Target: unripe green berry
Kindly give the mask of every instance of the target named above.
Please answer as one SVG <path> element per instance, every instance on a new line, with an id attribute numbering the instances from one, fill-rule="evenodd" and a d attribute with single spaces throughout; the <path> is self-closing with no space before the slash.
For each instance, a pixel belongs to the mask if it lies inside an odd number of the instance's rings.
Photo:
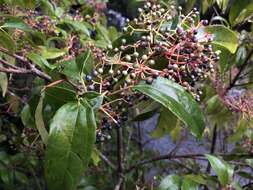
<path id="1" fill-rule="evenodd" d="M 130 55 L 126 55 L 125 57 L 126 61 L 131 61 L 131 56 Z"/>
<path id="2" fill-rule="evenodd" d="M 134 63 L 133 66 L 135 68 L 139 68 L 139 64 L 138 63 Z"/>
<path id="3" fill-rule="evenodd" d="M 103 72 L 103 68 L 99 68 L 98 71 L 101 75 Z"/>
<path id="4" fill-rule="evenodd" d="M 108 49 L 112 49 L 113 47 L 110 43 L 107 47 Z"/>
<path id="5" fill-rule="evenodd" d="M 149 60 L 149 64 L 151 65 L 155 65 L 155 61 L 153 60 Z"/>
<path id="6" fill-rule="evenodd" d="M 148 58 L 148 56 L 144 54 L 142 57 L 143 60 L 147 60 Z"/>
<path id="7" fill-rule="evenodd" d="M 125 69 L 123 72 L 122 70 L 122 74 L 126 76 L 128 73 L 127 69 L 126 71 Z"/>
<path id="8" fill-rule="evenodd" d="M 114 72 L 111 68 L 109 71 L 109 75 L 110 73 L 112 75 Z"/>
<path id="9" fill-rule="evenodd" d="M 126 83 L 130 84 L 132 81 L 130 78 L 126 78 L 125 82 L 126 80 Z"/>
<path id="10" fill-rule="evenodd" d="M 138 52 L 134 52 L 133 56 L 137 58 L 138 56 L 139 58 L 139 53 Z"/>
<path id="11" fill-rule="evenodd" d="M 130 75 L 133 79 L 136 78 L 136 74 L 135 73 L 131 73 Z"/>
<path id="12" fill-rule="evenodd" d="M 126 39 L 123 39 L 121 40 L 122 44 L 126 44 Z"/>

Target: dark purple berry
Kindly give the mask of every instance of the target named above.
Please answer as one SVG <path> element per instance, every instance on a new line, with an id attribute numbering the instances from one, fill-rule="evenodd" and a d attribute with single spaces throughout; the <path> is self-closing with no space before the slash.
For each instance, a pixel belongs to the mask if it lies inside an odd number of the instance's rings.
<path id="1" fill-rule="evenodd" d="M 208 24 L 208 20 L 202 20 L 202 24 L 205 26 L 209 25 Z"/>
<path id="2" fill-rule="evenodd" d="M 86 75 L 85 78 L 87 81 L 91 81 L 92 80 L 92 76 L 88 75 Z"/>
<path id="3" fill-rule="evenodd" d="M 179 36 L 180 35 L 183 33 L 183 28 L 181 27 L 177 27 L 176 32 Z"/>

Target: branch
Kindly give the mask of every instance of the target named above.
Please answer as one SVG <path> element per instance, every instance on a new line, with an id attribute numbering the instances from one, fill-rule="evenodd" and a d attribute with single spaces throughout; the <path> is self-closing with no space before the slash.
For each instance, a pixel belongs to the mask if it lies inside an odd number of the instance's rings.
<path id="1" fill-rule="evenodd" d="M 127 169 L 126 168 L 125 173 L 127 173 L 141 166 L 152 163 L 158 161 L 170 159 L 198 159 L 205 160 L 208 158 L 205 158 L 205 154 L 194 154 L 176 155 L 167 154 L 165 155 L 160 156 L 145 160 L 141 161 L 136 164 L 131 166 Z M 251 157 L 253 156 L 253 152 L 252 154 L 217 154 L 213 156 L 230 157 L 235 157 L 244 158 Z"/>
<path id="2" fill-rule="evenodd" d="M 115 185 L 115 190 L 123 190 L 124 188 L 124 178 L 123 174 L 124 168 L 123 164 L 124 160 L 124 156 L 123 143 L 123 138 L 122 129 L 123 128 L 119 127 L 117 129 L 117 165 L 118 182 L 116 186 Z"/>
<path id="3" fill-rule="evenodd" d="M 215 150 L 217 138 L 217 125 L 215 125 L 213 131 L 212 142 L 210 152 L 210 154 L 212 154 L 216 151 Z M 208 163 L 206 171 L 208 173 L 210 173 L 211 167 L 210 163 Z"/>
<path id="4" fill-rule="evenodd" d="M 239 71 L 231 82 L 226 91 L 227 91 L 234 87 L 234 86 L 238 80 L 244 69 L 245 69 L 249 62 L 249 60 L 253 54 L 253 48 L 249 53 L 243 64 L 240 66 Z"/>
<path id="5" fill-rule="evenodd" d="M 120 190 L 121 187 L 123 182 L 123 178 L 121 178 L 123 177 L 119 178 L 118 182 L 114 189 L 115 190 Z"/>
<path id="6" fill-rule="evenodd" d="M 25 71 L 27 71 L 28 72 L 24 72 L 24 70 L 24 69 L 14 66 L 10 66 L 10 64 L 6 62 L 4 64 L 2 59 L 2 61 L 1 61 L 3 64 L 8 65 L 8 66 L 13 68 L 16 67 L 16 69 L 20 70 L 21 69 L 23 70 L 22 72 L 16 71 L 18 70 L 13 70 L 10 72 L 10 70 L 9 69 L 9 73 L 19 73 L 24 74 L 22 73 L 28 73 L 33 74 L 37 76 L 46 80 L 47 81 L 51 81 L 51 77 L 48 75 L 44 73 L 35 67 L 36 66 L 32 64 L 29 60 L 22 56 L 18 56 L 20 55 L 10 53 L 9 51 L 1 47 L 0 48 L 0 52 L 2 52 L 14 58 L 19 60 L 27 65 L 29 69 Z M 8 72 L 8 70 L 4 71 L 4 69 L 2 69 L 3 71 L 1 72 Z"/>
<path id="7" fill-rule="evenodd" d="M 21 69 L 23 70 L 18 70 L 10 68 L 6 68 L 0 67 L 0 72 L 8 73 L 12 73 L 23 74 L 32 73 L 28 70 L 25 70 Z"/>
<path id="8" fill-rule="evenodd" d="M 116 170 L 117 169 L 115 165 L 104 155 L 99 151 L 97 151 L 98 154 L 101 159 L 109 166 L 114 170 Z"/>

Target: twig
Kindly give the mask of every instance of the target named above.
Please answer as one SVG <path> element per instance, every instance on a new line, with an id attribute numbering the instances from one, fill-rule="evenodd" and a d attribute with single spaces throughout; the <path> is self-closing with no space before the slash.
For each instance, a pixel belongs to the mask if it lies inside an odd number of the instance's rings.
<path id="1" fill-rule="evenodd" d="M 118 182 L 114 189 L 115 190 L 120 190 L 121 187 L 123 182 L 123 178 L 119 178 Z"/>
<path id="2" fill-rule="evenodd" d="M 28 73 L 33 74 L 37 76 L 46 80 L 47 81 L 51 81 L 51 77 L 48 75 L 44 73 L 35 67 L 36 66 L 32 64 L 29 60 L 24 57 L 20 56 L 19 55 L 10 53 L 9 51 L 1 47 L 0 48 L 0 52 L 2 52 L 12 57 L 14 57 L 14 58 L 19 60 L 24 63 L 28 66 L 29 70 L 22 70 L 22 72 L 18 71 L 18 70 L 22 69 L 20 68 L 17 70 L 11 70 L 13 71 L 8 73 L 21 73 L 19 74 Z M 6 71 L 1 71 L 4 72 L 8 72 Z M 3 68 L 2 70 L 4 70 Z"/>
<path id="3" fill-rule="evenodd" d="M 212 142 L 210 152 L 210 154 L 213 154 L 215 150 L 217 137 L 217 125 L 215 125 L 213 131 Z M 210 163 L 208 161 L 208 165 L 206 171 L 208 173 L 210 173 L 211 167 Z"/>
<path id="4" fill-rule="evenodd" d="M 249 53 L 243 64 L 240 66 L 239 71 L 234 78 L 230 84 L 227 89 L 227 91 L 234 87 L 234 86 L 242 73 L 244 69 L 245 69 L 249 62 L 249 60 L 253 54 L 253 48 Z"/>
<path id="5" fill-rule="evenodd" d="M 205 154 L 194 154 L 176 155 L 167 154 L 165 155 L 160 156 L 145 160 L 141 161 L 136 164 L 131 166 L 127 169 L 126 168 L 125 173 L 127 173 L 138 167 L 148 164 L 158 161 L 169 159 L 200 159 L 198 158 L 205 159 L 206 161 Z M 252 154 L 217 154 L 214 156 L 220 156 L 225 158 L 226 157 L 237 157 L 244 158 L 251 157 L 253 156 L 253 152 Z"/>
<path id="6" fill-rule="evenodd" d="M 114 170 L 117 170 L 117 167 L 104 155 L 99 151 L 97 151 L 98 154 L 101 159 L 109 166 Z"/>
<path id="7" fill-rule="evenodd" d="M 23 70 L 18 70 L 10 68 L 6 68 L 0 67 L 0 72 L 9 73 L 25 74 L 32 73 L 28 70 L 25 70 L 21 69 Z"/>
<path id="8" fill-rule="evenodd" d="M 119 127 L 117 129 L 117 165 L 118 169 L 117 167 L 118 177 L 118 182 L 115 188 L 115 190 L 117 189 L 119 190 L 123 190 L 124 186 L 124 180 L 123 175 L 124 171 L 123 173 L 124 168 L 123 164 L 124 160 L 123 141 L 122 129 L 123 128 Z"/>

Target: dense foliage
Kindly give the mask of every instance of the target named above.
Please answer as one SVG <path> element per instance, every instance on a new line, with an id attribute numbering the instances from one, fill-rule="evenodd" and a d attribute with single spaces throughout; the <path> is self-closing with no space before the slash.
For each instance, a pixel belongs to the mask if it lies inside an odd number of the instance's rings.
<path id="1" fill-rule="evenodd" d="M 210 189 L 237 190 L 253 188 L 253 135 L 252 131 L 253 103 L 252 85 L 253 81 L 253 23 L 253 4 L 251 0 L 206 0 L 168 1 L 142 0 L 119 1 L 23 0 L 0 0 L 0 84 L 2 95 L 0 99 L 0 189 L 47 189 L 51 190 L 98 189 L 146 189 L 173 190 Z M 150 119 L 157 118 L 155 129 L 148 135 L 151 140 L 162 138 L 168 134 L 175 146 L 163 155 L 148 150 L 145 146 L 142 123 Z M 199 142 L 205 143 L 208 152 L 189 151 L 182 154 L 179 150 L 183 140 L 187 135 Z M 157 169 L 155 176 L 151 173 Z"/>

